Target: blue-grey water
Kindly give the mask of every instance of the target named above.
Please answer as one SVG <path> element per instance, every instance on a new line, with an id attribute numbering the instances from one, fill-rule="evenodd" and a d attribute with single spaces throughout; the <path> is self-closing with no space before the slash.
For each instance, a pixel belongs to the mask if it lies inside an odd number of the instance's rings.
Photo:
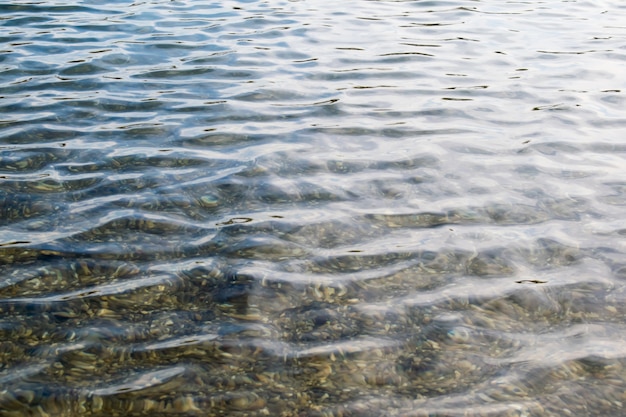
<path id="1" fill-rule="evenodd" d="M 626 7 L 621 1 L 344 0 L 108 1 L 0 0 L 0 416 L 140 416 L 624 416 L 626 409 Z"/>

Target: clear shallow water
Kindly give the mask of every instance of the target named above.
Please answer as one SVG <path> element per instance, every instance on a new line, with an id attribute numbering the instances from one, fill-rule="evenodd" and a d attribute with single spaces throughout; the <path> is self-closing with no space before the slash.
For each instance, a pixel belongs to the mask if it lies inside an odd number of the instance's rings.
<path id="1" fill-rule="evenodd" d="M 9 416 L 149 415 L 298 416 L 467 416 L 626 416 L 626 331 L 625 114 L 626 8 L 618 2 L 364 1 L 306 1 L 146 2 L 4 2 L 0 8 L 0 414 Z"/>

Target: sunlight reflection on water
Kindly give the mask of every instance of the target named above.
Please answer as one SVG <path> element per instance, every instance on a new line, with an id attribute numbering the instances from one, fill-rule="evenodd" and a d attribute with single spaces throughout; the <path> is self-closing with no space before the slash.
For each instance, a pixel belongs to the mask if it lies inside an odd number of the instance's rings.
<path id="1" fill-rule="evenodd" d="M 365 1 L 248 1 L 218 2 L 82 2 L 78 4 L 15 2 L 0 4 L 0 412 L 7 416 L 161 415 L 296 416 L 462 415 L 503 416 L 621 415 L 626 386 L 622 332 L 625 318 L 624 169 L 624 7 L 610 0 L 600 5 L 591 2 Z"/>

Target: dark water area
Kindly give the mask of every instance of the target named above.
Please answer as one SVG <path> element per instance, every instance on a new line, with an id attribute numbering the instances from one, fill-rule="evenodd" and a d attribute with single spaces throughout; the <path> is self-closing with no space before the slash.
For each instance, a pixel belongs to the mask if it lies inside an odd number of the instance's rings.
<path id="1" fill-rule="evenodd" d="M 626 7 L 621 1 L 394 1 L 250 0 L 228 1 L 0 1 L 0 416 L 519 416 L 626 416 Z"/>

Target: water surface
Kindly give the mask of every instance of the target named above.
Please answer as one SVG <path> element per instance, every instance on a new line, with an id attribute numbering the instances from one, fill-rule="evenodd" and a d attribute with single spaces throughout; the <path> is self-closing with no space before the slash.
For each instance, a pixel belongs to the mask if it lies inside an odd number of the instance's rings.
<path id="1" fill-rule="evenodd" d="M 626 221 L 626 143 L 626 7 L 617 1 L 257 1 L 52 2 L 0 1 L 0 414 L 8 416 L 565 416 L 626 415 Z"/>

